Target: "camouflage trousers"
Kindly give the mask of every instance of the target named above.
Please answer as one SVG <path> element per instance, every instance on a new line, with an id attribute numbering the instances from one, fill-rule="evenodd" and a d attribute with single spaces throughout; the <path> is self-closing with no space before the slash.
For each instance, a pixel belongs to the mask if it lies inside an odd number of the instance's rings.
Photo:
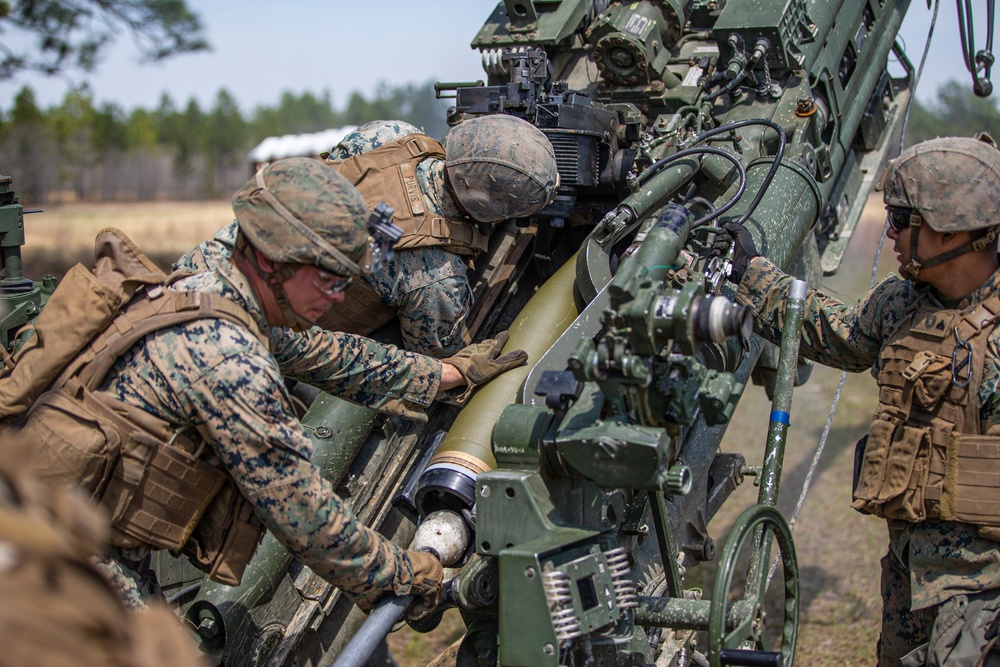
<path id="1" fill-rule="evenodd" d="M 145 611 L 150 600 L 162 599 L 163 594 L 155 573 L 150 566 L 150 555 L 136 561 L 124 557 L 118 549 L 113 548 L 109 553 L 102 553 L 91 558 L 92 562 L 110 582 L 124 602 L 127 609 L 131 611 Z"/>
<path id="2" fill-rule="evenodd" d="M 911 610 L 910 571 L 891 550 L 882 560 L 881 590 L 883 602 L 881 635 L 878 650 L 878 667 L 1000 667 L 1000 654 L 991 650 L 983 654 L 989 643 L 988 631 L 1000 613 L 1000 590 L 996 589 L 974 594 L 957 594 L 941 604 L 917 610 Z"/>

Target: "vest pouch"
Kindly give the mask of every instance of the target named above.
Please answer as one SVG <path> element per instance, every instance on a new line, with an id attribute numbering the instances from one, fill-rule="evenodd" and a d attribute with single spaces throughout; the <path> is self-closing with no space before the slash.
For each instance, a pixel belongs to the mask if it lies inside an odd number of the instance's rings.
<path id="1" fill-rule="evenodd" d="M 962 434 L 952 434 L 948 452 L 947 469 L 941 495 L 941 519 L 974 524 L 980 526 L 1000 526 L 1000 437 L 993 436 Z"/>
<path id="2" fill-rule="evenodd" d="M 861 473 L 863 466 L 868 438 L 870 436 L 866 435 L 857 441 L 855 445 L 853 470 L 852 473 L 852 488 L 854 491 L 854 499 L 857 499 L 857 491 L 861 478 Z M 871 513 L 862 506 L 854 508 L 862 514 L 870 515 Z"/>
<path id="3" fill-rule="evenodd" d="M 880 517 L 916 521 L 925 519 L 924 498 L 924 487 L 926 483 L 930 453 L 930 429 L 914 427 L 883 419 L 875 419 L 872 425 L 867 443 L 858 486 L 855 490 L 854 509 L 864 509 Z"/>
<path id="4" fill-rule="evenodd" d="M 59 391 L 49 391 L 38 398 L 20 432 L 27 442 L 33 443 L 38 461 L 38 475 L 59 485 L 78 486 L 94 500 L 99 499 L 109 480 L 119 455 L 120 441 L 117 431 L 103 422 L 85 405 Z"/>
<path id="5" fill-rule="evenodd" d="M 904 392 L 908 390 L 912 390 L 912 403 L 926 411 L 931 411 L 935 408 L 952 384 L 951 359 L 928 351 L 924 350 L 917 353 L 913 361 L 903 373 L 903 377 L 906 381 Z"/>
<path id="6" fill-rule="evenodd" d="M 866 440 L 854 487 L 854 508 L 860 510 L 879 497 L 885 473 L 889 450 L 892 440 L 892 436 L 897 426 L 898 422 L 877 417 L 873 422 Z M 872 508 L 867 508 L 870 513 Z"/>
<path id="7" fill-rule="evenodd" d="M 233 482 L 227 481 L 215 496 L 182 550 L 197 567 L 208 574 L 213 581 L 232 586 L 238 585 L 248 564 L 256 550 L 264 531 L 264 527 L 249 504 L 240 493 Z"/>
<path id="8" fill-rule="evenodd" d="M 124 534 L 151 545 L 177 552 L 186 543 L 200 520 L 226 479 L 225 473 L 193 455 L 169 444 L 160 442 L 146 433 L 134 430 L 122 448 L 121 455 L 101 502 L 110 510 L 112 527 Z"/>

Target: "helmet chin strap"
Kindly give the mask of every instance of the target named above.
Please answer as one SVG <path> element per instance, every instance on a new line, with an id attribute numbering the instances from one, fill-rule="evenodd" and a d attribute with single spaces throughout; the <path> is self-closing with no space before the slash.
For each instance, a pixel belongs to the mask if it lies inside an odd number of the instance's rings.
<path id="1" fill-rule="evenodd" d="M 923 221 L 922 217 L 916 213 L 911 213 L 909 225 L 912 229 L 910 248 L 911 259 L 907 265 L 900 270 L 903 276 L 914 281 L 919 281 L 919 273 L 921 269 L 936 266 L 968 252 L 982 250 L 995 240 L 1000 232 L 1000 226 L 991 227 L 981 236 L 963 245 L 940 254 L 928 260 L 922 260 L 918 254 L 919 239 Z"/>
<path id="2" fill-rule="evenodd" d="M 304 332 L 315 324 L 299 315 L 292 309 L 282 284 L 292 277 L 295 271 L 288 263 L 276 263 L 276 270 L 272 273 L 265 272 L 259 263 L 251 245 L 243 239 L 242 247 L 237 248 L 247 259 L 258 275 L 268 286 L 274 297 L 277 305 L 284 318 L 286 326 L 296 332 Z"/>

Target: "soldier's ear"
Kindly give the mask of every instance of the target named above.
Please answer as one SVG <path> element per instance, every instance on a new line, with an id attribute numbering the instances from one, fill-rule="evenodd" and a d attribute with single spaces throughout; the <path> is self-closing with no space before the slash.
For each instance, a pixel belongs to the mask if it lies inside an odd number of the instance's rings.
<path id="1" fill-rule="evenodd" d="M 262 271 L 268 274 L 275 273 L 278 267 L 277 264 L 268 258 L 258 249 L 254 248 L 253 251 L 258 264 Z"/>

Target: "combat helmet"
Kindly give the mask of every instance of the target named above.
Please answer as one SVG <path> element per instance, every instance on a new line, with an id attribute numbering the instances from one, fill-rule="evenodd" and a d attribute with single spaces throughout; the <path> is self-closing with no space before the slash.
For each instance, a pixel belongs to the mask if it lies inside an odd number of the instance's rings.
<path id="1" fill-rule="evenodd" d="M 552 198 L 558 183 L 557 165 L 552 145 L 541 131 L 528 122 L 512 116 L 499 114 L 468 119 L 451 129 L 447 138 L 445 172 L 450 192 L 464 212 L 477 221 L 487 223 L 528 216 L 542 209 Z"/>
<path id="2" fill-rule="evenodd" d="M 919 269 L 939 264 L 963 253 L 986 248 L 998 235 L 997 203 L 1000 199 L 1000 152 L 987 134 L 977 138 L 957 137 L 938 138 L 922 142 L 907 149 L 889 163 L 879 185 L 886 206 L 913 210 L 909 222 L 914 229 L 911 241 L 912 260 L 902 271 L 914 279 Z M 916 253 L 920 227 L 925 222 L 933 230 L 945 233 L 987 230 L 971 243 L 928 260 L 921 260 Z"/>
<path id="3" fill-rule="evenodd" d="M 321 162 L 311 158 L 289 158 L 265 165 L 233 198 L 232 204 L 239 229 L 251 244 L 272 261 L 296 264 L 312 264 L 332 273 L 345 276 L 357 276 L 365 272 L 369 247 L 366 225 L 369 212 L 363 197 L 345 178 Z"/>
<path id="4" fill-rule="evenodd" d="M 345 178 L 321 162 L 311 158 L 289 158 L 265 165 L 233 196 L 232 205 L 240 232 L 237 249 L 250 259 L 252 266 L 271 288 L 289 326 L 299 331 L 313 325 L 293 312 L 281 286 L 301 264 L 311 264 L 336 275 L 353 277 L 366 273 L 370 255 L 369 236 L 366 227 L 369 212 L 365 200 Z M 251 246 L 280 267 L 276 273 L 265 273 L 247 247 Z"/>

